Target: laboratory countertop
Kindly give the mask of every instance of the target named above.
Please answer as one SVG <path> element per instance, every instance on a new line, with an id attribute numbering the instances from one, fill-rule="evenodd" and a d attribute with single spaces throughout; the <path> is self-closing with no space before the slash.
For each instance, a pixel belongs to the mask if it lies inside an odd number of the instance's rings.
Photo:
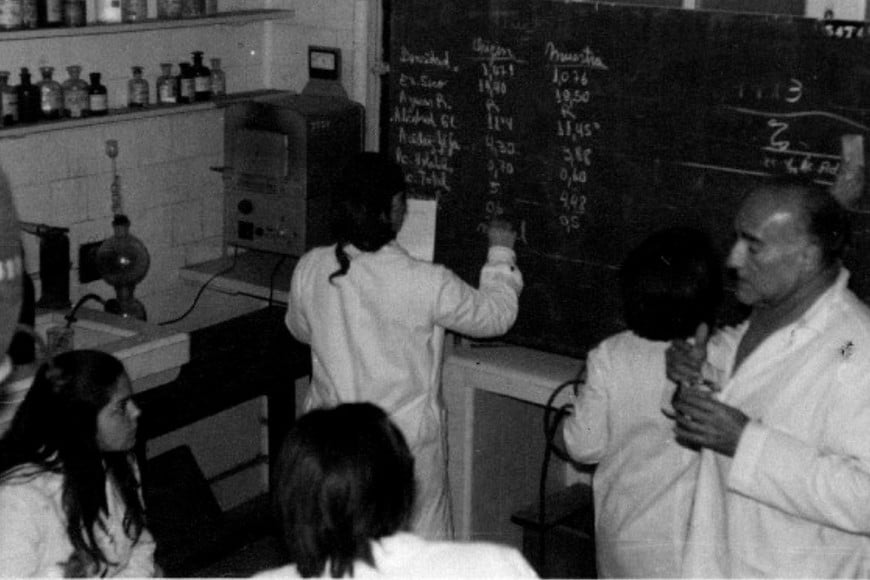
<path id="1" fill-rule="evenodd" d="M 208 284 L 209 289 L 231 294 L 238 294 L 262 299 L 271 304 L 286 304 L 292 273 L 298 258 L 291 256 L 251 250 L 184 267 L 180 271 L 180 279 L 197 284 Z"/>

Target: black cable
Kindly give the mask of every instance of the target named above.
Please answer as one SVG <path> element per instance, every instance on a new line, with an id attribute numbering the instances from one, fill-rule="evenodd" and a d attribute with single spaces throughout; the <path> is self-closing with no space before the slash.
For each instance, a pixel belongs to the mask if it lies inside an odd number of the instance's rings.
<path id="1" fill-rule="evenodd" d="M 275 277 L 278 271 L 283 264 L 287 257 L 287 255 L 283 255 L 277 262 L 272 271 L 270 275 L 269 290 L 268 300 L 267 307 L 271 307 L 273 305 L 273 301 L 275 281 Z"/>
<path id="2" fill-rule="evenodd" d="M 566 451 L 558 446 L 554 441 L 558 429 L 563 419 L 570 414 L 570 405 L 566 404 L 554 409 L 554 402 L 564 389 L 573 386 L 576 395 L 577 387 L 585 382 L 585 360 L 583 365 L 575 378 L 566 381 L 557 386 L 546 401 L 543 424 L 545 440 L 545 447 L 539 482 L 538 495 L 538 552 L 539 572 L 541 577 L 547 577 L 546 546 L 547 529 L 546 524 L 546 485 L 552 453 L 567 463 L 572 460 Z"/>
<path id="3" fill-rule="evenodd" d="M 238 252 L 238 248 L 234 246 L 233 260 L 229 267 L 219 271 L 214 274 L 202 284 L 188 309 L 182 314 L 175 318 L 158 323 L 159 326 L 173 324 L 182 320 L 188 316 L 194 309 L 203 293 L 209 284 L 217 278 L 233 270 L 236 266 Z"/>

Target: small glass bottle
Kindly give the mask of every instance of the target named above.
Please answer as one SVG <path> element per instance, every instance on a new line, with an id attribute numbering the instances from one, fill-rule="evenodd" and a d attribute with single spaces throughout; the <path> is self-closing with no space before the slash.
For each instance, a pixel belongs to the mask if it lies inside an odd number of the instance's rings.
<path id="1" fill-rule="evenodd" d="M 22 24 L 21 15 L 21 0 L 0 0 L 0 30 L 13 30 L 21 28 Z"/>
<path id="2" fill-rule="evenodd" d="M 94 0 L 94 8 L 97 22 L 105 24 L 122 22 L 121 0 Z"/>
<path id="3" fill-rule="evenodd" d="M 57 119 L 62 116 L 63 108 L 63 93 L 61 85 L 53 79 L 53 73 L 54 67 L 48 66 L 42 66 L 40 69 L 42 79 L 39 84 L 41 116 L 45 119 Z"/>
<path id="4" fill-rule="evenodd" d="M 157 15 L 158 19 L 178 19 L 182 17 L 182 0 L 158 0 L 157 7 Z"/>
<path id="5" fill-rule="evenodd" d="M 211 68 L 211 88 L 213 96 L 222 96 L 226 95 L 226 80 L 224 71 L 221 68 L 221 58 L 210 58 Z"/>
<path id="6" fill-rule="evenodd" d="M 62 84 L 64 105 L 64 116 L 72 118 L 79 118 L 87 115 L 89 103 L 88 86 L 87 82 L 80 78 L 81 66 L 77 65 L 71 65 L 66 68 L 69 78 Z"/>
<path id="7" fill-rule="evenodd" d="M 7 84 L 10 77 L 10 71 L 0 71 L 0 114 L 2 114 L 2 126 L 10 126 L 16 124 L 19 118 L 18 103 L 18 94 L 14 87 Z"/>
<path id="8" fill-rule="evenodd" d="M 17 87 L 19 114 L 19 120 L 24 123 L 37 122 L 40 118 L 40 92 L 38 87 L 31 82 L 31 76 L 29 71 L 26 67 L 22 67 L 20 73 L 20 83 Z"/>
<path id="9" fill-rule="evenodd" d="M 147 17 L 147 0 L 123 0 L 121 5 L 122 11 L 122 20 L 125 22 L 137 22 L 144 21 Z"/>
<path id="10" fill-rule="evenodd" d="M 101 74 L 97 72 L 93 72 L 89 74 L 90 81 L 88 97 L 88 114 L 92 116 L 102 116 L 108 114 L 108 96 L 106 87 L 101 84 Z"/>
<path id="11" fill-rule="evenodd" d="M 38 0 L 37 4 L 38 14 L 38 19 L 39 27 L 59 27 L 64 25 L 64 0 Z"/>
<path id="12" fill-rule="evenodd" d="M 180 71 L 178 78 L 178 103 L 192 103 L 194 100 L 194 79 L 191 64 L 187 62 L 179 63 Z"/>
<path id="13" fill-rule="evenodd" d="M 202 17 L 204 14 L 204 0 L 182 0 L 182 18 L 193 18 Z"/>
<path id="14" fill-rule="evenodd" d="M 38 15 L 37 0 L 21 0 L 21 27 L 25 29 L 38 28 Z"/>
<path id="15" fill-rule="evenodd" d="M 86 22 L 86 4 L 85 0 L 64 0 L 64 25 L 70 27 L 74 27 L 85 26 Z"/>
<path id="16" fill-rule="evenodd" d="M 198 102 L 210 100 L 212 95 L 211 82 L 211 72 L 209 68 L 203 65 L 203 51 L 195 51 L 192 53 L 193 59 L 193 63 L 192 70 L 194 78 L 194 100 Z"/>
<path id="17" fill-rule="evenodd" d="M 178 101 L 177 93 L 178 89 L 177 79 L 172 75 L 172 63 L 160 63 L 162 74 L 156 79 L 156 94 L 157 104 L 176 104 Z"/>
<path id="18" fill-rule="evenodd" d="M 143 76 L 143 68 L 140 66 L 132 66 L 132 72 L 133 76 L 128 82 L 128 105 L 132 108 L 140 108 L 149 106 L 149 83 Z"/>

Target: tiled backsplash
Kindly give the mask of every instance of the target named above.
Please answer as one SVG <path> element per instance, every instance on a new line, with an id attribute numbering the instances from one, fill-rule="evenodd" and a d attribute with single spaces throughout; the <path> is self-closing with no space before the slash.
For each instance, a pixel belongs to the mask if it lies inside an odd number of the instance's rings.
<path id="1" fill-rule="evenodd" d="M 151 256 L 151 267 L 146 278 L 137 288 L 137 296 L 157 293 L 176 282 L 178 269 L 183 265 L 217 257 L 221 251 L 223 202 L 221 174 L 212 170 L 223 163 L 223 115 L 220 109 L 186 111 L 164 116 L 140 118 L 28 135 L 19 139 L 0 139 L 0 165 L 9 178 L 20 219 L 69 228 L 72 261 L 71 292 L 73 298 L 92 291 L 104 296 L 112 296 L 112 289 L 101 280 L 78 287 L 78 246 L 83 243 L 101 240 L 112 234 L 111 189 L 113 164 L 105 152 L 105 140 L 117 139 L 119 152 L 116 159 L 124 211 L 132 221 L 131 232 L 144 242 Z M 39 270 L 37 237 L 24 234 L 27 270 L 34 274 Z"/>

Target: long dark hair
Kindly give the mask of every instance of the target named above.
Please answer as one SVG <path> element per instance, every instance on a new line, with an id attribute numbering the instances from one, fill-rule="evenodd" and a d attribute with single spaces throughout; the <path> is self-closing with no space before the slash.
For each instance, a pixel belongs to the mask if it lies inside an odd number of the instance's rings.
<path id="1" fill-rule="evenodd" d="M 371 152 L 362 152 L 352 157 L 343 170 L 336 199 L 336 216 L 334 224 L 334 231 L 337 242 L 335 252 L 341 269 L 330 275 L 330 279 L 347 274 L 351 261 L 344 250 L 349 243 L 362 251 L 375 252 L 397 237 L 391 222 L 392 201 L 395 195 L 404 191 L 405 185 L 401 168 L 385 154 Z"/>
<path id="2" fill-rule="evenodd" d="M 330 575 L 336 578 L 353 574 L 354 560 L 374 565 L 370 542 L 393 534 L 408 526 L 415 499 L 414 460 L 402 434 L 379 407 L 369 403 L 348 403 L 329 409 L 314 410 L 299 418 L 285 439 L 278 465 L 273 498 L 276 513 L 280 513 L 285 543 L 301 577 L 322 576 L 328 561 Z"/>
<path id="3" fill-rule="evenodd" d="M 675 340 L 692 336 L 699 324 L 703 322 L 713 328 L 723 295 L 723 262 L 708 235 L 701 231 L 683 227 L 673 227 L 653 233 L 630 252 L 621 269 L 620 278 L 624 313 L 627 326 L 639 336 L 652 340 Z"/>
<path id="4" fill-rule="evenodd" d="M 95 539 L 95 527 L 103 525 L 99 514 L 107 512 L 106 477 L 111 476 L 116 483 L 126 506 L 123 524 L 124 531 L 133 541 L 137 541 L 145 525 L 144 510 L 139 498 L 138 482 L 133 465 L 134 458 L 127 452 L 102 452 L 97 444 L 97 415 L 109 402 L 120 379 L 126 372 L 121 362 L 112 355 L 97 350 L 78 350 L 59 354 L 39 367 L 31 386 L 8 431 L 0 441 L 0 485 L 18 478 L 33 478 L 43 472 L 63 474 L 62 504 L 67 518 L 67 532 L 75 551 L 67 565 L 74 569 L 83 562 L 102 568 L 109 563 Z"/>

